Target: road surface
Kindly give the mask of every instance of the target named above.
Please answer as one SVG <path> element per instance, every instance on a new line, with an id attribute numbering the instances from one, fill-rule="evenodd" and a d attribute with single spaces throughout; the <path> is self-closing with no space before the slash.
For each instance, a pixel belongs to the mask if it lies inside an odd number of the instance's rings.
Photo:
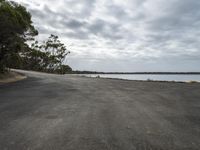
<path id="1" fill-rule="evenodd" d="M 200 150 L 200 84 L 156 82 L 144 82 L 93 78 L 79 77 L 72 75 L 55 75 L 32 72 L 24 72 L 29 78 L 13 83 L 0 85 L 0 150 Z"/>

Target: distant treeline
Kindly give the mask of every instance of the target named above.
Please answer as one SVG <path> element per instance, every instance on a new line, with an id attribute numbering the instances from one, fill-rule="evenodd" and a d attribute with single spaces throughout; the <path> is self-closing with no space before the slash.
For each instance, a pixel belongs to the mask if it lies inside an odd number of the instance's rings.
<path id="1" fill-rule="evenodd" d="M 148 74 L 159 75 L 163 75 L 161 74 L 166 75 L 173 75 L 180 74 L 185 75 L 189 74 L 200 75 L 200 72 L 104 72 L 88 71 L 74 71 L 71 73 L 78 74 L 128 74 L 126 75 L 131 74 Z"/>
<path id="2" fill-rule="evenodd" d="M 0 0 L 0 73 L 3 73 L 9 70 L 9 68 L 15 68 L 22 69 L 39 71 L 55 73 L 63 74 L 73 71 L 68 65 L 65 65 L 65 61 L 66 57 L 70 52 L 66 48 L 64 44 L 58 39 L 58 36 L 52 35 L 45 41 L 42 43 L 40 43 L 33 38 L 38 35 L 38 31 L 34 27 L 32 24 L 31 15 L 26 9 L 25 7 L 15 2 L 6 0 Z"/>

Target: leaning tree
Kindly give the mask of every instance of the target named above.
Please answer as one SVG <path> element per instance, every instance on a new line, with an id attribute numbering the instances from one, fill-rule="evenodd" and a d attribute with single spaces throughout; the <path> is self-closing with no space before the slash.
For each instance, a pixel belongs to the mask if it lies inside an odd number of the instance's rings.
<path id="1" fill-rule="evenodd" d="M 10 1 L 6 0 L 0 0 L 0 73 L 4 72 L 6 69 L 13 66 L 20 62 L 20 53 L 21 53 L 26 49 L 27 49 L 28 45 L 26 44 L 27 40 L 31 40 L 33 36 L 37 35 L 38 33 L 37 31 L 32 24 L 31 15 L 26 9 L 25 7 L 15 2 Z"/>

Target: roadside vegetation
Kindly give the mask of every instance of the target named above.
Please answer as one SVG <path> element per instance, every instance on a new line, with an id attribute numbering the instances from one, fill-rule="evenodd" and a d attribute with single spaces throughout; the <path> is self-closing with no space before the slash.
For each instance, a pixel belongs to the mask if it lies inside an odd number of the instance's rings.
<path id="1" fill-rule="evenodd" d="M 10 1 L 6 0 L 0 0 L 0 74 L 8 72 L 10 68 L 22 69 L 54 73 L 63 74 L 72 72 L 72 69 L 67 65 L 65 65 L 66 56 L 70 53 L 67 49 L 65 45 L 59 40 L 58 36 L 51 34 L 47 40 L 40 43 L 34 39 L 39 33 L 35 28 L 31 19 L 31 15 L 25 7 L 15 2 Z"/>

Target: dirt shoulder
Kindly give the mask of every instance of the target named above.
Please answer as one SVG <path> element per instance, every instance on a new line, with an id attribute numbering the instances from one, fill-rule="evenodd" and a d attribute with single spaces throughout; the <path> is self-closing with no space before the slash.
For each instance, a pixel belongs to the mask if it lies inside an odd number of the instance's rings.
<path id="1" fill-rule="evenodd" d="M 5 83 L 15 82 L 26 78 L 26 76 L 20 73 L 14 72 L 12 71 L 4 74 L 0 74 L 0 84 Z"/>

